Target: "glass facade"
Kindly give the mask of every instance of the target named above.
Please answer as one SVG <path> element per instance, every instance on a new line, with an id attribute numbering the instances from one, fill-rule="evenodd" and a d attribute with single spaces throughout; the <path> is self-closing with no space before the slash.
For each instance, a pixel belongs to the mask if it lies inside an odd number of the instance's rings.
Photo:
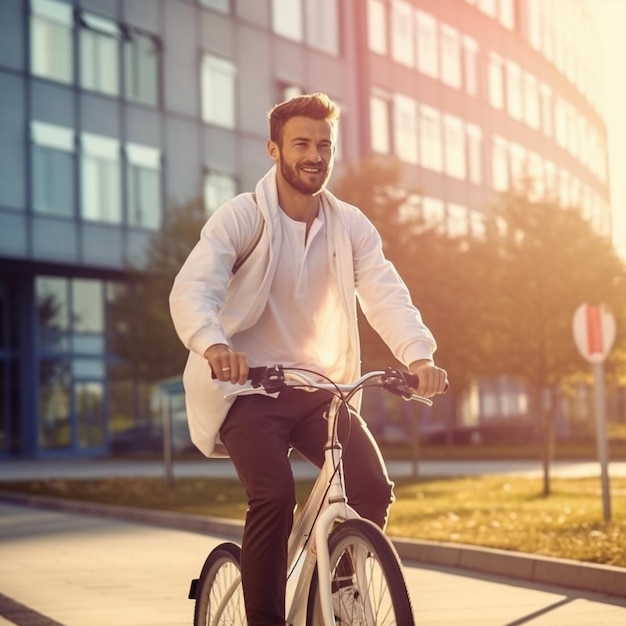
<path id="1" fill-rule="evenodd" d="M 39 276 L 34 285 L 37 320 L 37 385 L 39 390 L 37 406 L 38 423 L 37 442 L 40 451 L 101 451 L 105 448 L 110 431 L 131 425 L 137 415 L 142 414 L 130 400 L 137 395 L 139 387 L 129 375 L 128 366 L 116 356 L 109 339 L 115 331 L 114 320 L 109 319 L 110 303 L 125 289 L 124 285 L 91 279 Z M 109 415 L 116 418 L 108 420 Z"/>

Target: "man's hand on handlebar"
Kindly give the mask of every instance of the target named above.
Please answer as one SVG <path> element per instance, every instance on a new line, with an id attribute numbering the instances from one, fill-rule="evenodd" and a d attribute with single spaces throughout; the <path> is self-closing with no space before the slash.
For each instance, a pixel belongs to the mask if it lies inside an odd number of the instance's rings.
<path id="1" fill-rule="evenodd" d="M 219 380 L 224 381 L 228 381 L 234 384 L 244 384 L 248 379 L 248 375 L 249 367 L 246 355 L 241 352 L 234 352 L 225 344 L 214 344 L 208 348 L 204 353 L 204 357 L 208 362 L 214 377 Z"/>
<path id="2" fill-rule="evenodd" d="M 409 366 L 409 371 L 418 377 L 419 383 L 416 393 L 421 396 L 429 398 L 437 394 L 443 393 L 447 387 L 447 372 L 441 368 L 437 367 L 429 360 L 419 360 L 412 362 Z"/>

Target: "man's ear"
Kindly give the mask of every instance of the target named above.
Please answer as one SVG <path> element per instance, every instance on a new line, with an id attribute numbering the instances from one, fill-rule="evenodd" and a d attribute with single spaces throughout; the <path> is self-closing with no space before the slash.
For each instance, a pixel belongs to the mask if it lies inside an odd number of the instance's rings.
<path id="1" fill-rule="evenodd" d="M 266 147 L 268 155 L 275 161 L 278 161 L 279 157 L 279 148 L 277 144 L 272 140 L 268 140 Z"/>

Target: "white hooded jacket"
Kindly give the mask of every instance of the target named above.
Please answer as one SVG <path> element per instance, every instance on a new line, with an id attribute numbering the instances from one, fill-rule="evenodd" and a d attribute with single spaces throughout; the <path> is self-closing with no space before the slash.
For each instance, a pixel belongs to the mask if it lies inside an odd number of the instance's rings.
<path id="1" fill-rule="evenodd" d="M 265 309 L 282 243 L 275 166 L 255 185 L 256 205 L 251 193 L 242 194 L 220 206 L 203 227 L 200 238 L 175 279 L 170 296 L 170 311 L 177 333 L 190 352 L 183 376 L 188 421 L 192 442 L 207 456 L 224 456 L 225 452 L 219 440 L 219 430 L 232 403 L 223 397 L 238 386 L 212 379 L 209 366 L 203 355 L 209 346 L 220 343 L 228 344 L 234 335 L 253 326 Z M 383 255 L 380 237 L 371 223 L 359 209 L 339 200 L 325 189 L 322 198 L 326 211 L 329 263 L 339 288 L 350 334 L 344 372 L 339 382 L 349 383 L 360 375 L 360 350 L 357 323 L 356 296 L 369 322 L 389 347 L 398 360 L 407 365 L 415 360 L 432 358 L 436 345 L 431 333 L 423 323 L 419 312 L 412 304 L 408 290 L 393 266 Z M 234 275 L 232 268 L 255 234 L 260 211 L 264 224 L 261 238 L 249 257 Z"/>

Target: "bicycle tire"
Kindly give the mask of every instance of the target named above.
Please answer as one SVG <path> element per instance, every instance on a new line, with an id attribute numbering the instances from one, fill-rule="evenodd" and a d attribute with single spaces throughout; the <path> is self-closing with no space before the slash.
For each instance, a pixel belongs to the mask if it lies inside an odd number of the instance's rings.
<path id="1" fill-rule="evenodd" d="M 399 558 L 394 547 L 378 526 L 365 519 L 343 521 L 329 535 L 329 546 L 331 581 L 338 585 L 337 580 L 341 575 L 344 587 L 352 588 L 349 592 L 357 601 L 352 603 L 352 608 L 341 605 L 335 606 L 335 617 L 337 625 L 346 626 L 356 624 L 370 626 L 415 626 L 411 603 Z M 313 575 L 309 591 L 307 611 L 307 626 L 324 626 L 319 602 L 317 569 Z M 350 564 L 349 569 L 354 573 L 346 586 L 345 573 L 346 562 L 347 558 Z M 366 557 L 361 566 L 354 567 L 355 558 L 359 555 Z M 338 573 L 339 568 L 344 568 L 344 572 Z M 349 615 L 345 612 L 349 610 L 353 612 Z"/>
<path id="2" fill-rule="evenodd" d="M 192 581 L 192 586 L 190 592 L 190 598 L 195 599 L 194 614 L 194 626 L 246 626 L 247 622 L 240 576 L 241 548 L 232 542 L 225 542 L 214 548 L 205 561 L 199 579 Z M 220 612 L 220 606 L 227 597 L 230 590 L 231 594 Z M 236 584 L 239 579 L 239 583 L 233 591 L 232 586 Z"/>

